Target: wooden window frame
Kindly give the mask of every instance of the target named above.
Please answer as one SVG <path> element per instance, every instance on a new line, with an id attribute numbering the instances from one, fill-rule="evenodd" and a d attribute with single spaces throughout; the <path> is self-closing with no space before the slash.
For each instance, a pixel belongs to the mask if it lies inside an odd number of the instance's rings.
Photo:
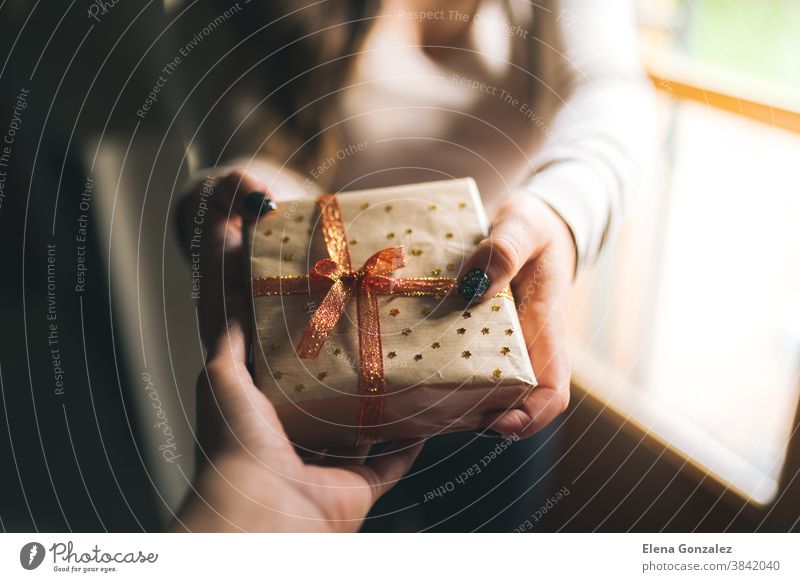
<path id="1" fill-rule="evenodd" d="M 704 437 L 700 428 L 687 426 L 678 420 L 667 422 L 667 431 L 674 436 L 666 436 L 662 418 L 657 431 L 653 428 L 656 411 L 648 410 L 646 398 L 633 390 L 625 391 L 633 396 L 620 399 L 618 393 L 612 398 L 611 387 L 621 381 L 599 361 L 595 362 L 582 353 L 583 364 L 573 372 L 573 387 L 588 404 L 643 438 L 643 442 L 666 452 L 665 458 L 680 466 L 681 470 L 722 496 L 733 496 L 740 502 L 745 499 L 753 516 L 763 523 L 781 522 L 788 516 L 800 516 L 800 400 L 796 409 L 782 469 L 778 478 L 768 482 L 763 472 L 741 468 L 734 454 L 716 442 L 698 453 L 687 454 L 685 442 Z M 657 57 L 644 58 L 646 71 L 655 88 L 675 101 L 692 101 L 782 130 L 800 134 L 800 93 L 794 93 L 722 72 L 683 58 L 665 56 Z M 764 482 L 756 483 L 759 475 Z"/>

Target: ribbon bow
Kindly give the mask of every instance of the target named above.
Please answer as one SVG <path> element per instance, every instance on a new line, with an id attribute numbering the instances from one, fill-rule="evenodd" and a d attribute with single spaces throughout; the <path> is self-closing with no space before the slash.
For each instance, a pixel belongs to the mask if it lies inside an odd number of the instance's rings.
<path id="1" fill-rule="evenodd" d="M 403 247 L 389 247 L 372 255 L 357 272 L 351 269 L 349 253 L 337 260 L 326 258 L 320 259 L 312 269 L 311 277 L 329 282 L 330 286 L 323 300 L 310 319 L 297 349 L 299 357 L 312 360 L 317 357 L 324 342 L 340 318 L 353 295 L 357 297 L 359 308 L 359 328 L 363 322 L 372 328 L 371 322 L 378 323 L 376 291 L 391 289 L 395 280 L 388 276 L 394 270 L 405 266 L 405 253 Z M 365 333 L 379 335 L 381 330 L 377 327 L 372 329 L 367 329 Z M 374 303 L 375 314 L 371 312 Z"/>
<path id="2" fill-rule="evenodd" d="M 317 202 L 320 208 L 322 229 L 328 256 L 317 261 L 309 275 L 254 278 L 252 282 L 253 296 L 264 296 L 326 292 L 325 296 L 307 324 L 297 348 L 298 356 L 307 359 L 316 358 L 328 336 L 339 320 L 350 300 L 356 296 L 359 334 L 359 387 L 360 399 L 357 444 L 374 443 L 377 439 L 377 428 L 382 420 L 386 390 L 377 295 L 427 296 L 441 297 L 453 293 L 457 282 L 453 277 L 430 277 L 396 278 L 390 276 L 392 271 L 405 266 L 405 253 L 403 247 L 389 247 L 375 253 L 356 271 L 352 270 L 349 248 L 341 212 L 336 195 L 319 196 Z"/>

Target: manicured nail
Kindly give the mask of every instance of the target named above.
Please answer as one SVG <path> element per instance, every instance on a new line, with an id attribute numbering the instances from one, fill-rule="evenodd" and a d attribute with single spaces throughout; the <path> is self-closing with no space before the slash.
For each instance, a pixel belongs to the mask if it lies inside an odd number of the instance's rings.
<path id="1" fill-rule="evenodd" d="M 252 192 L 245 198 L 245 207 L 248 212 L 256 216 L 260 216 L 273 211 L 277 208 L 274 202 L 265 194 L 261 192 Z"/>
<path id="2" fill-rule="evenodd" d="M 459 285 L 458 294 L 468 302 L 472 302 L 478 300 L 485 294 L 489 287 L 491 282 L 489 277 L 484 271 L 479 268 L 473 268 L 464 275 Z"/>

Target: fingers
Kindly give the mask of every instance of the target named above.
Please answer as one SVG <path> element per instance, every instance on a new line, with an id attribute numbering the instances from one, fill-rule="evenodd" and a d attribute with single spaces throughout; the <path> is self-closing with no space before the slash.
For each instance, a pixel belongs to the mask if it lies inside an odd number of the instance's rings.
<path id="1" fill-rule="evenodd" d="M 230 367 L 235 368 L 237 372 L 241 370 L 247 371 L 246 365 L 249 342 L 249 319 L 247 315 L 247 304 L 244 297 L 241 293 L 228 294 L 218 307 L 222 314 L 222 324 L 214 342 L 210 344 L 207 359 L 208 364 L 215 362 L 220 362 Z"/>
<path id="2" fill-rule="evenodd" d="M 206 364 L 198 380 L 198 409 L 206 412 L 208 416 L 215 416 L 226 408 L 233 402 L 237 401 L 242 393 L 241 387 L 243 383 L 252 384 L 246 365 L 248 343 L 243 324 L 244 308 L 242 297 L 230 297 L 223 308 L 228 316 L 225 327 L 217 336 L 215 340 L 210 346 Z"/>
<path id="3" fill-rule="evenodd" d="M 263 197 L 268 197 L 269 193 L 264 183 L 253 174 L 243 169 L 237 168 L 220 177 L 205 179 L 191 196 L 198 202 L 204 199 L 212 211 L 219 215 L 231 218 L 238 217 L 253 218 L 266 211 L 267 207 L 254 206 L 250 201 L 258 197 L 251 197 L 252 194 L 259 194 Z"/>
<path id="4" fill-rule="evenodd" d="M 244 221 L 255 219 L 267 206 L 266 189 L 260 181 L 251 174 L 242 170 L 235 170 L 214 182 L 205 180 L 195 192 L 197 212 L 193 221 L 195 236 L 190 238 L 190 248 L 193 263 L 197 262 L 200 267 L 199 287 L 200 327 L 204 344 L 210 347 L 220 329 L 224 328 L 224 320 L 221 316 L 220 307 L 224 296 L 244 292 L 244 274 L 242 240 L 242 228 Z M 252 202 L 255 198 L 259 206 L 255 211 Z M 202 241 L 197 249 L 197 237 Z"/>
<path id="5" fill-rule="evenodd" d="M 518 272 L 542 247 L 546 239 L 541 229 L 532 227 L 537 224 L 536 216 L 541 213 L 542 203 L 530 196 L 514 198 L 499 208 L 494 220 L 490 236 L 479 243 L 472 255 L 465 263 L 459 277 L 459 294 L 467 301 L 478 301 L 485 297 L 489 298 L 495 295 L 508 285 Z"/>
<path id="6" fill-rule="evenodd" d="M 569 359 L 565 336 L 564 325 L 551 313 L 544 313 L 543 307 L 539 314 L 531 317 L 531 321 L 526 327 L 539 326 L 529 347 L 529 353 L 538 383 L 520 408 L 510 410 L 487 419 L 488 427 L 506 436 L 514 434 L 523 439 L 537 433 L 565 411 L 569 402 Z M 542 323 L 535 325 L 534 320 Z"/>
<path id="7" fill-rule="evenodd" d="M 220 407 L 236 402 L 246 393 L 241 386 L 252 387 L 252 379 L 246 365 L 249 341 L 245 301 L 241 295 L 229 295 L 219 309 L 223 312 L 224 326 L 210 346 L 205 367 L 200 376 L 199 385 L 212 391 L 216 401 Z"/>
<path id="8" fill-rule="evenodd" d="M 220 307 L 226 316 L 224 327 L 210 344 L 207 362 L 198 380 L 197 393 L 198 437 L 203 454 L 201 460 L 226 447 L 233 449 L 251 448 L 255 451 L 269 448 L 284 451 L 289 445 L 275 411 L 266 398 L 254 384 L 246 364 L 250 338 L 246 303 L 242 295 L 229 295 Z"/>
<path id="9" fill-rule="evenodd" d="M 197 425 L 198 461 L 204 463 L 225 452 L 244 453 L 257 458 L 262 458 L 262 454 L 269 451 L 279 451 L 284 453 L 291 448 L 275 411 L 269 402 L 253 383 L 243 365 L 232 367 L 220 359 L 216 359 L 209 363 L 200 375 L 197 388 Z"/>
<path id="10" fill-rule="evenodd" d="M 492 429 L 505 435 L 514 434 L 524 438 L 533 435 L 566 410 L 569 400 L 570 367 L 567 341 L 568 303 L 574 265 L 574 247 L 568 232 L 564 232 L 558 238 L 553 238 L 543 252 L 534 260 L 524 267 L 515 280 L 515 294 L 519 307 L 520 321 L 532 364 L 538 383 L 521 407 L 490 417 L 487 421 Z"/>
<path id="11" fill-rule="evenodd" d="M 253 192 L 268 194 L 263 183 L 253 175 L 241 169 L 236 169 L 222 176 L 207 176 L 194 186 L 192 190 L 180 202 L 177 214 L 178 227 L 182 246 L 187 253 L 197 250 L 198 243 L 197 236 L 216 222 L 232 218 L 239 223 L 242 216 L 250 214 L 246 201 Z"/>
<path id="12" fill-rule="evenodd" d="M 376 502 L 381 496 L 387 492 L 404 476 L 409 472 L 424 445 L 424 441 L 412 441 L 398 441 L 393 443 L 386 449 L 371 459 L 365 465 L 357 464 L 348 466 L 347 468 L 363 477 L 366 481 L 370 488 L 372 498 L 370 506 Z"/>
<path id="13" fill-rule="evenodd" d="M 216 198 L 214 203 L 219 210 L 232 216 L 239 215 L 250 219 L 254 219 L 263 214 L 270 212 L 276 208 L 272 202 L 270 194 L 263 182 L 250 173 L 242 169 L 236 169 L 229 173 L 219 182 L 220 194 Z"/>

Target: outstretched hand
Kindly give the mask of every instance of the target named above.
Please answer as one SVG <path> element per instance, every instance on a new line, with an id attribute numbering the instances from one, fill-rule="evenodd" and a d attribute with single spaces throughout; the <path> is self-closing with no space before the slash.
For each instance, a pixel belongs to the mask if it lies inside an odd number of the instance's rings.
<path id="1" fill-rule="evenodd" d="M 478 268 L 487 275 L 490 283 L 482 297 L 490 298 L 507 285 L 511 284 L 529 354 L 538 383 L 524 403 L 518 408 L 491 416 L 486 422 L 490 428 L 505 435 L 514 434 L 522 438 L 533 435 L 566 410 L 569 400 L 570 367 L 566 339 L 569 294 L 574 274 L 576 255 L 575 246 L 570 230 L 557 213 L 542 201 L 528 194 L 521 194 L 506 201 L 495 214 L 490 237 L 482 240 L 462 270 L 463 274 Z"/>
<path id="2" fill-rule="evenodd" d="M 330 456 L 310 462 L 301 458 L 288 440 L 271 403 L 254 384 L 246 365 L 249 329 L 242 273 L 242 229 L 245 221 L 257 218 L 259 205 L 253 205 L 253 195 L 267 191 L 251 174 L 237 170 L 213 182 L 213 194 L 207 197 L 200 260 L 204 283 L 199 307 L 201 334 L 209 351 L 207 363 L 197 382 L 198 468 L 191 492 L 169 528 L 176 531 L 356 531 L 376 500 L 408 472 L 422 447 L 422 443 L 395 443 L 364 463 L 365 450 L 330 451 Z M 181 209 L 180 225 L 187 247 L 192 231 L 192 208 L 196 208 L 206 186 L 198 185 Z"/>

